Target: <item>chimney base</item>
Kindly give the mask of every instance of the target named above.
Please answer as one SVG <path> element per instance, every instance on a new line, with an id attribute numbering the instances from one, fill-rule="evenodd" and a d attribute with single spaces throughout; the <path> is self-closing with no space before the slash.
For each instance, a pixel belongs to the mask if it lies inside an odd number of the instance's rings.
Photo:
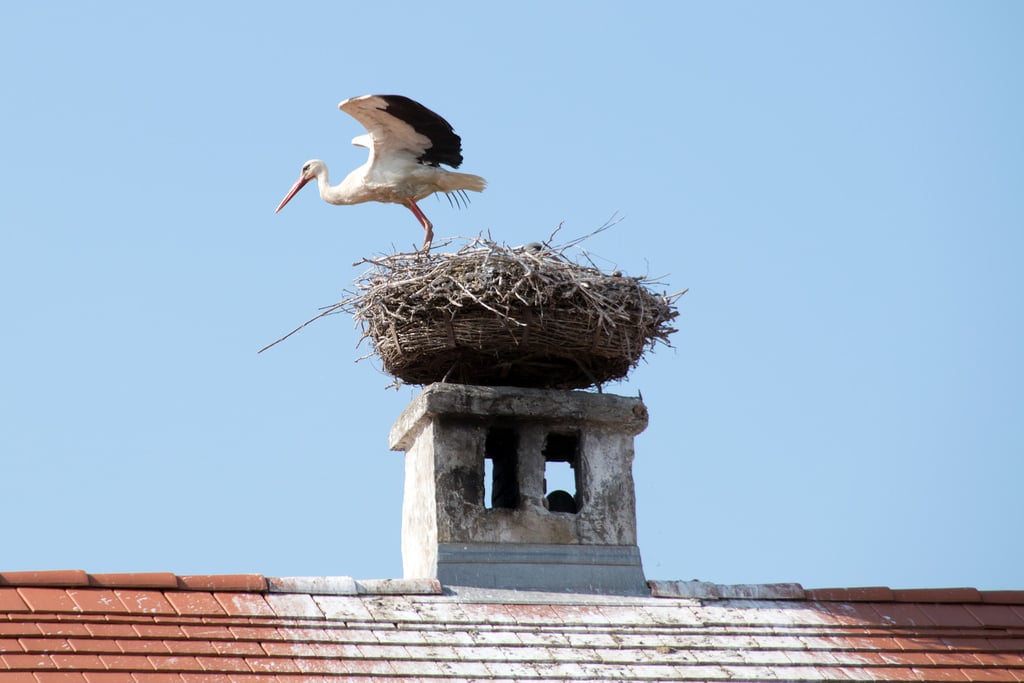
<path id="1" fill-rule="evenodd" d="M 443 585 L 574 593 L 622 595 L 649 595 L 650 591 L 644 576 L 638 547 L 634 545 L 585 546 L 581 545 L 519 544 L 476 543 L 472 544 L 438 544 L 437 578 Z"/>

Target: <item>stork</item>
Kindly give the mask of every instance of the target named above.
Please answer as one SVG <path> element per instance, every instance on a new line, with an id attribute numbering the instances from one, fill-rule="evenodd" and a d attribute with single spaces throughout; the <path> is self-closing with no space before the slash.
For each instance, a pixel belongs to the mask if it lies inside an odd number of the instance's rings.
<path id="1" fill-rule="evenodd" d="M 465 191 L 482 192 L 486 186 L 486 180 L 480 176 L 443 169 L 441 163 L 457 169 L 462 163 L 461 139 L 446 120 L 431 110 L 407 97 L 396 95 L 366 95 L 341 101 L 338 108 L 352 116 L 366 128 L 367 134 L 354 137 L 352 144 L 370 149 L 368 161 L 349 173 L 339 185 L 330 186 L 327 166 L 322 160 L 314 159 L 304 163 L 298 179 L 275 210 L 276 214 L 311 180 L 316 179 L 321 198 L 330 204 L 343 205 L 372 201 L 403 204 L 415 215 L 425 231 L 423 251 L 429 251 L 433 236 L 432 224 L 416 202 L 438 191 L 465 202 Z"/>

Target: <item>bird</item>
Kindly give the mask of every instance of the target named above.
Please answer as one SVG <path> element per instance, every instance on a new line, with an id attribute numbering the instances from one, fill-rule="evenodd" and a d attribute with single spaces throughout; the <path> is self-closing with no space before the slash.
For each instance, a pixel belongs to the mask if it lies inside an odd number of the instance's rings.
<path id="1" fill-rule="evenodd" d="M 447 170 L 441 164 L 457 169 L 463 162 L 461 139 L 446 120 L 420 103 L 402 95 L 365 95 L 344 100 L 338 105 L 340 110 L 349 114 L 365 127 L 367 134 L 354 137 L 351 144 L 369 149 L 369 158 L 363 165 L 350 172 L 339 185 L 330 186 L 327 164 L 317 158 L 303 163 L 299 177 L 276 209 L 276 214 L 309 182 L 316 179 L 321 198 L 330 204 L 345 205 L 372 201 L 402 204 L 414 214 L 426 233 L 421 251 L 429 252 L 433 237 L 433 225 L 416 203 L 434 193 L 444 193 L 454 203 L 467 203 L 466 191 L 483 192 L 488 182 L 478 175 Z"/>

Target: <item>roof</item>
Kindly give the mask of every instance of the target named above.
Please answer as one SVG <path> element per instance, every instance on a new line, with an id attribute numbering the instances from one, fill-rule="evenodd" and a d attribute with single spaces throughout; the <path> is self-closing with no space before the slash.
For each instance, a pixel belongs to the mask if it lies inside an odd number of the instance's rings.
<path id="1" fill-rule="evenodd" d="M 804 590 L 797 584 L 727 586 L 698 582 L 651 582 L 652 596 L 628 597 L 442 587 L 434 580 L 356 581 L 348 577 L 268 578 L 259 575 L 179 576 L 170 573 L 88 574 L 80 571 L 0 572 L 0 683 L 86 682 L 91 683 L 189 683 L 193 681 L 260 683 L 303 681 L 636 680 L 857 680 L 1024 681 L 1024 591 L 845 589 Z"/>

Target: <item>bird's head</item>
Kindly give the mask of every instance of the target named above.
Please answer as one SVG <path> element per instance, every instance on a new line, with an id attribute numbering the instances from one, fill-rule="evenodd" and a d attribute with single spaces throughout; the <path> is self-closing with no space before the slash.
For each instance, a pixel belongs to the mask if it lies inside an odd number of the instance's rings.
<path id="1" fill-rule="evenodd" d="M 322 160 L 314 159 L 304 163 L 300 172 L 299 178 L 288 192 L 275 211 L 275 213 L 279 212 L 307 183 L 326 171 L 326 166 Z"/>

